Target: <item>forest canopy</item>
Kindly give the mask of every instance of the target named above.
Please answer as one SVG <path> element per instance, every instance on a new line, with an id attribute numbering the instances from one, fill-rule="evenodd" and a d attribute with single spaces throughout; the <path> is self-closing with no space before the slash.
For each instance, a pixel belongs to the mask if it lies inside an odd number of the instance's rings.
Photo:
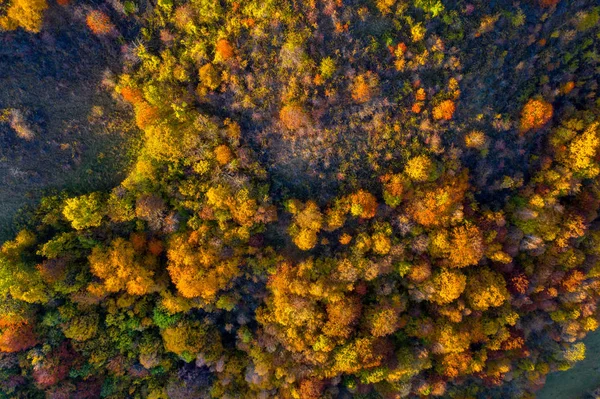
<path id="1" fill-rule="evenodd" d="M 140 148 L 125 179 L 115 188 L 76 196 L 66 193 L 47 195 L 26 216 L 17 235 L 0 247 L 0 398 L 384 398 L 532 398 L 550 372 L 568 369 L 585 357 L 585 334 L 598 328 L 600 289 L 600 98 L 597 93 L 600 74 L 600 8 L 592 1 L 533 0 L 518 2 L 415 0 L 268 0 L 264 1 L 160 0 L 143 12 L 134 3 L 126 15 L 139 13 L 140 33 L 135 43 L 123 44 L 123 70 L 110 87 L 116 99 L 129 107 L 136 126 L 142 133 Z M 38 0 L 0 0 L 0 28 L 40 32 L 47 3 Z M 89 8 L 84 22 L 98 41 L 124 40 L 116 8 Z"/>

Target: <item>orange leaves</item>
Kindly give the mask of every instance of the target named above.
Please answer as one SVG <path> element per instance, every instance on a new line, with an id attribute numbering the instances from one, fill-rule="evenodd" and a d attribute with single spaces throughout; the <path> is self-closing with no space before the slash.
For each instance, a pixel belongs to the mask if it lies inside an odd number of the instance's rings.
<path id="1" fill-rule="evenodd" d="M 323 390 L 325 386 L 325 382 L 321 380 L 313 379 L 305 379 L 300 382 L 300 387 L 299 391 L 300 393 L 300 397 L 304 399 L 318 399 L 322 397 L 321 395 Z"/>
<path id="2" fill-rule="evenodd" d="M 445 176 L 438 181 L 444 182 L 444 185 L 426 187 L 417 191 L 414 197 L 410 199 L 408 206 L 409 213 L 416 222 L 426 227 L 446 226 L 458 212 L 461 211 L 465 193 L 469 187 L 468 182 L 468 177 L 465 173 L 457 177 L 453 177 Z"/>
<path id="3" fill-rule="evenodd" d="M 378 76 L 374 73 L 369 71 L 360 75 L 355 78 L 351 88 L 351 95 L 353 100 L 358 103 L 363 103 L 368 101 L 378 92 L 379 81 Z"/>
<path id="4" fill-rule="evenodd" d="M 221 39 L 217 41 L 215 50 L 217 58 L 221 60 L 227 60 L 234 56 L 234 49 L 230 42 L 225 39 Z"/>
<path id="5" fill-rule="evenodd" d="M 86 22 L 88 26 L 93 33 L 97 35 L 106 35 L 112 32 L 115 28 L 109 17 L 101 11 L 97 10 L 93 10 L 89 12 L 86 18 Z"/>
<path id="6" fill-rule="evenodd" d="M 360 298 L 350 291 L 351 287 L 348 282 L 356 280 L 358 272 L 349 261 L 340 261 L 340 277 L 345 281 L 338 281 L 331 272 L 335 260 L 323 260 L 315 261 L 309 259 L 296 265 L 285 263 L 280 264 L 276 273 L 271 276 L 268 285 L 270 293 L 265 306 L 257 312 L 257 320 L 270 330 L 287 349 L 296 352 L 302 352 L 308 356 L 316 356 L 313 351 L 323 351 L 330 352 L 334 347 L 350 338 L 361 315 L 362 309 Z"/>
<path id="7" fill-rule="evenodd" d="M 422 260 L 415 263 L 410 270 L 408 277 L 411 281 L 418 283 L 424 282 L 426 280 L 430 277 L 432 272 L 431 269 L 431 265 L 427 260 Z"/>
<path id="8" fill-rule="evenodd" d="M 513 276 L 509 281 L 509 288 L 514 292 L 520 294 L 524 294 L 526 293 L 530 283 L 528 277 L 524 274 L 520 274 Z"/>
<path id="9" fill-rule="evenodd" d="M 388 206 L 395 207 L 401 203 L 402 199 L 402 195 L 404 191 L 406 182 L 404 177 L 398 173 L 393 175 L 389 174 L 381 177 L 381 181 L 384 183 L 383 186 L 384 190 L 383 194 L 384 200 Z"/>
<path id="10" fill-rule="evenodd" d="M 167 268 L 173 282 L 182 296 L 186 298 L 194 298 L 199 297 L 207 301 L 215 300 L 218 292 L 226 287 L 232 279 L 239 275 L 239 264 L 241 260 L 237 257 L 221 258 L 221 243 L 210 239 L 206 235 L 206 231 L 194 231 L 196 232 L 178 234 L 170 240 L 167 251 L 169 262 Z"/>
<path id="11" fill-rule="evenodd" d="M 574 292 L 581 284 L 586 278 L 584 273 L 578 270 L 573 270 L 565 277 L 561 283 L 561 287 L 568 292 Z"/>
<path id="12" fill-rule="evenodd" d="M 376 199 L 373 195 L 368 192 L 364 190 L 360 190 L 355 193 L 349 196 L 348 199 L 350 203 L 350 213 L 354 216 L 366 219 L 373 218 L 376 213 L 378 204 Z"/>
<path id="13" fill-rule="evenodd" d="M 6 352 L 10 353 L 15 352 L 19 352 L 31 348 L 37 344 L 37 339 L 34 333 L 32 325 L 22 323 L 20 324 L 12 325 L 4 329 L 0 334 L 0 352 Z"/>
<path id="14" fill-rule="evenodd" d="M 280 110 L 279 117 L 281 122 L 287 129 L 292 130 L 297 130 L 303 127 L 309 126 L 310 122 L 309 117 L 301 106 L 296 104 L 290 104 L 285 106 Z"/>
<path id="15" fill-rule="evenodd" d="M 159 114 L 157 108 L 151 105 L 144 101 L 138 103 L 135 107 L 135 118 L 137 126 L 142 130 L 146 128 L 156 122 Z"/>
<path id="16" fill-rule="evenodd" d="M 130 295 L 144 295 L 152 291 L 155 286 L 153 279 L 156 260 L 153 256 L 144 256 L 142 252 L 137 254 L 133 244 L 121 238 L 118 238 L 111 243 L 110 249 L 106 250 L 96 247 L 92 252 L 89 258 L 90 264 L 90 269 L 94 275 L 103 280 L 102 286 L 93 285 L 89 288 L 96 294 L 101 295 L 103 291 L 108 292 L 117 292 L 125 289 Z"/>
<path id="17" fill-rule="evenodd" d="M 469 365 L 472 361 L 472 358 L 469 352 L 462 352 L 458 353 L 450 353 L 443 356 L 440 363 L 437 368 L 440 373 L 444 376 L 450 378 L 455 378 L 468 372 Z"/>
<path id="18" fill-rule="evenodd" d="M 444 120 L 451 120 L 455 111 L 455 103 L 451 100 L 445 100 L 433 108 L 432 114 L 435 120 L 439 120 L 443 119 Z"/>
<path id="19" fill-rule="evenodd" d="M 551 104 L 539 99 L 530 99 L 525 105 L 521 111 L 520 130 L 522 134 L 532 130 L 538 129 L 544 126 L 553 116 L 553 108 Z"/>
<path id="20" fill-rule="evenodd" d="M 353 331 L 353 326 L 357 321 L 361 314 L 362 305 L 358 297 L 352 296 L 348 296 L 338 301 L 329 303 L 326 305 L 327 321 L 323 328 L 324 334 L 331 337 L 344 338 L 344 339 L 349 337 Z"/>
<path id="21" fill-rule="evenodd" d="M 233 153 L 227 145 L 219 145 L 214 149 L 215 158 L 220 165 L 225 165 L 232 161 L 234 157 Z"/>
<path id="22" fill-rule="evenodd" d="M 135 105 L 143 101 L 144 101 L 143 94 L 141 90 L 131 87 L 125 87 L 121 88 L 120 93 L 124 100 L 130 103 L 130 104 Z"/>

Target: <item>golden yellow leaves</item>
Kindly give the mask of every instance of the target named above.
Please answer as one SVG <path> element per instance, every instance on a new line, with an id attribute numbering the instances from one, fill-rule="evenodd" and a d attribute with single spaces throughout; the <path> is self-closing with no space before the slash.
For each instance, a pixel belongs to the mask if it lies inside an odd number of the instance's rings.
<path id="1" fill-rule="evenodd" d="M 428 180 L 433 168 L 433 164 L 429 157 L 423 155 L 419 155 L 408 160 L 404 171 L 409 178 L 414 181 L 420 182 Z"/>
<path id="2" fill-rule="evenodd" d="M 293 239 L 297 247 L 303 250 L 310 250 L 317 244 L 317 233 L 321 230 L 323 223 L 323 215 L 315 202 L 309 201 L 304 205 L 300 201 L 292 200 L 286 204 L 288 211 L 294 215 L 293 222 L 288 230 Z"/>
<path id="3" fill-rule="evenodd" d="M 581 134 L 576 136 L 569 144 L 565 155 L 559 157 L 559 159 L 576 172 L 582 172 L 587 169 L 586 177 L 593 177 L 600 173 L 599 167 L 593 164 L 593 159 L 597 152 L 600 145 L 600 141 L 598 136 L 600 129 L 600 124 L 596 122 L 587 127 L 585 131 Z"/>
<path id="4" fill-rule="evenodd" d="M 444 305 L 452 302 L 460 297 L 466 286 L 466 276 L 459 271 L 442 268 L 434 273 L 432 282 L 435 292 L 434 290 L 431 300 L 440 305 Z"/>
<path id="5" fill-rule="evenodd" d="M 220 254 L 220 247 L 218 242 L 211 241 L 201 232 L 193 232 L 189 234 L 180 234 L 173 237 L 169 243 L 168 252 L 169 263 L 167 268 L 173 282 L 181 295 L 185 298 L 194 298 L 199 297 L 207 301 L 214 301 L 219 290 L 224 289 L 230 281 L 238 275 L 240 259 L 236 257 L 222 258 Z"/>
<path id="6" fill-rule="evenodd" d="M 481 233 L 477 226 L 471 225 L 454 228 L 452 234 L 448 258 L 452 267 L 463 267 L 471 265 L 476 265 L 483 256 L 484 252 L 484 245 Z"/>
<path id="7" fill-rule="evenodd" d="M 480 149 L 484 148 L 486 141 L 486 137 L 484 133 L 478 130 L 474 130 L 470 132 L 465 136 L 465 144 L 467 148 L 471 148 Z"/>
<path id="8" fill-rule="evenodd" d="M 212 63 L 207 63 L 200 68 L 198 73 L 199 75 L 200 82 L 198 86 L 198 92 L 201 94 L 206 94 L 207 90 L 213 90 L 217 89 L 220 85 L 222 80 L 219 72 Z"/>
<path id="9" fill-rule="evenodd" d="M 144 295 L 150 292 L 157 287 L 153 280 L 154 270 L 157 264 L 156 256 L 149 254 L 144 254 L 144 252 L 134 248 L 134 244 L 121 238 L 118 238 L 111 243 L 110 249 L 106 250 L 96 247 L 92 252 L 89 258 L 90 265 L 90 269 L 94 275 L 103 280 L 102 284 L 92 284 L 87 288 L 95 295 L 100 296 L 106 293 L 113 293 L 123 290 L 127 291 L 130 295 Z"/>
<path id="10" fill-rule="evenodd" d="M 506 283 L 502 275 L 485 267 L 480 267 L 470 274 L 465 292 L 466 297 L 469 304 L 473 309 L 484 311 L 491 307 L 497 307 L 502 305 L 510 296 L 506 288 Z"/>
<path id="11" fill-rule="evenodd" d="M 0 28 L 8 30 L 13 30 L 21 27 L 30 32 L 37 33 L 41 30 L 43 22 L 43 13 L 48 7 L 46 0 L 13 0 L 9 5 L 5 16 L 0 17 Z"/>
<path id="12" fill-rule="evenodd" d="M 215 158 L 220 165 L 225 165 L 232 161 L 234 157 L 233 153 L 227 145 L 220 145 L 215 148 L 214 152 Z"/>

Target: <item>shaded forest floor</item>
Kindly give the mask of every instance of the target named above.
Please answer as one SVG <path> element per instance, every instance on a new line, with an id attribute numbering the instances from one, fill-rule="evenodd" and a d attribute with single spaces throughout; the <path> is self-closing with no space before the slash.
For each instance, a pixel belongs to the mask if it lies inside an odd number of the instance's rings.
<path id="1" fill-rule="evenodd" d="M 115 40 L 101 40 L 91 35 L 83 23 L 74 19 L 71 12 L 53 6 L 47 16 L 46 28 L 38 36 L 20 31 L 0 33 L 0 110 L 15 109 L 24 115 L 25 123 L 34 133 L 34 139 L 28 140 L 19 137 L 9 123 L 0 123 L 0 243 L 14 234 L 13 220 L 19 209 L 36 201 L 49 189 L 66 190 L 76 193 L 109 188 L 119 183 L 126 171 L 133 140 L 136 131 L 128 110 L 112 99 L 106 86 L 112 72 L 117 72 L 120 66 L 119 45 Z"/>

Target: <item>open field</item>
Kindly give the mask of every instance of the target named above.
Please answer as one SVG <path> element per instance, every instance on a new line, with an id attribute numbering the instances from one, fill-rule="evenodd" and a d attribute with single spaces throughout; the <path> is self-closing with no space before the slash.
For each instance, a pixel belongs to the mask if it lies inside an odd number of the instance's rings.
<path id="1" fill-rule="evenodd" d="M 536 396 L 539 399 L 585 399 L 587 394 L 600 386 L 600 360 L 598 355 L 600 354 L 600 331 L 597 330 L 589 334 L 583 341 L 586 345 L 586 359 L 578 363 L 571 369 L 565 372 L 560 372 L 551 374 L 547 377 L 547 381 L 543 389 L 538 392 Z"/>

